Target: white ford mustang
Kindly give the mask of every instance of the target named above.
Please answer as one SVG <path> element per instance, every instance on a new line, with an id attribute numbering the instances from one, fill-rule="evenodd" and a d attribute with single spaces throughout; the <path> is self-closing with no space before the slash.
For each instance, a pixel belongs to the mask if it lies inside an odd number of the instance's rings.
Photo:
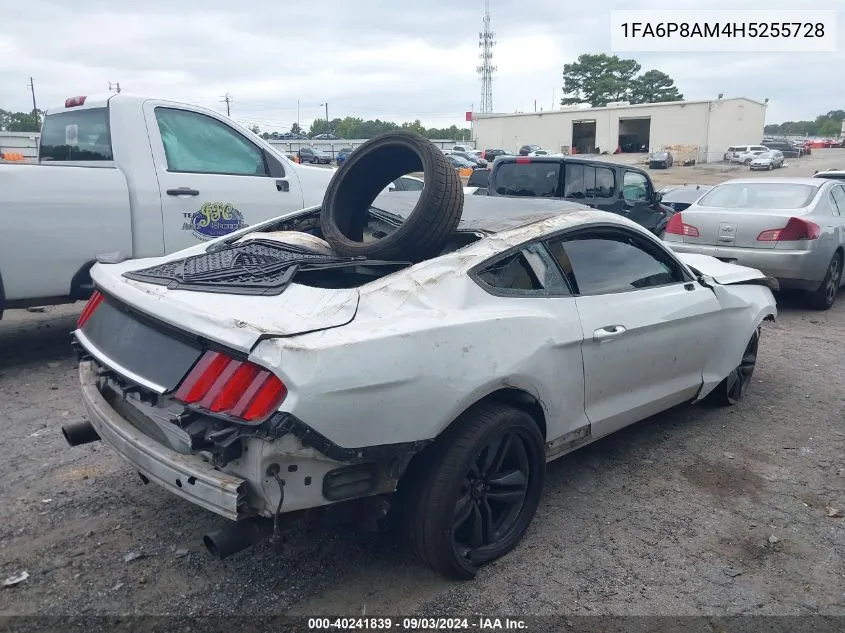
<path id="1" fill-rule="evenodd" d="M 677 255 L 644 229 L 621 217 L 562 202 L 468 196 L 457 231 L 441 255 L 414 265 L 337 257 L 319 235 L 318 209 L 307 209 L 162 258 L 96 265 L 91 273 L 97 289 L 73 333 L 81 356 L 80 377 L 89 423 L 64 428 L 71 445 L 104 439 L 142 475 L 185 499 L 235 521 L 228 529 L 206 537 L 206 544 L 216 556 L 227 556 L 270 534 L 279 515 L 353 499 L 397 503 L 418 553 L 434 568 L 452 577 L 472 577 L 479 566 L 509 552 L 524 534 L 540 502 L 546 462 L 626 426 L 674 406 L 710 396 L 728 405 L 741 399 L 755 365 L 761 323 L 777 314 L 770 281 L 761 272 L 697 255 Z M 374 201 L 365 239 L 377 239 L 393 229 L 414 208 L 415 194 L 391 193 Z"/>

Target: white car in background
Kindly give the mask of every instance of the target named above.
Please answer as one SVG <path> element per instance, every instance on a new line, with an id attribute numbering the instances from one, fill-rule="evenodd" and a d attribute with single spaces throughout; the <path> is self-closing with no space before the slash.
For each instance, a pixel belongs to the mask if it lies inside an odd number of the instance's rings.
<path id="1" fill-rule="evenodd" d="M 453 578 L 472 578 L 479 567 L 506 554 L 522 539 L 541 501 L 547 462 L 656 413 L 708 397 L 727 406 L 738 402 L 752 382 L 762 321 L 776 316 L 775 302 L 766 278 L 758 271 L 699 256 L 679 256 L 642 227 L 620 216 L 565 202 L 474 196 L 465 198 L 460 222 L 439 254 L 415 264 L 337 257 L 318 227 L 320 208 L 311 208 L 163 258 L 96 266 L 91 272 L 97 291 L 80 316 L 74 335 L 81 356 L 79 374 L 88 423 L 81 433 L 85 441 L 105 440 L 142 476 L 189 501 L 237 522 L 204 540 L 212 553 L 223 558 L 270 534 L 279 515 L 360 498 L 391 505 L 404 521 L 417 552 L 433 568 Z M 420 195 L 397 193 L 380 196 L 370 205 L 362 242 L 388 238 L 407 223 Z"/>

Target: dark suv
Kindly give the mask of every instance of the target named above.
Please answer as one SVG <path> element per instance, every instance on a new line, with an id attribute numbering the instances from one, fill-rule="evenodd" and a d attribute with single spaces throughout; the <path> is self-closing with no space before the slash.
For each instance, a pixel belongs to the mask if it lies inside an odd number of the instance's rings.
<path id="1" fill-rule="evenodd" d="M 660 204 L 661 197 L 646 172 L 633 166 L 573 157 L 541 157 L 500 157 L 493 164 L 486 193 L 491 196 L 556 198 L 579 203 L 604 211 L 620 214 L 638 223 L 660 237 L 674 212 L 670 207 Z"/>

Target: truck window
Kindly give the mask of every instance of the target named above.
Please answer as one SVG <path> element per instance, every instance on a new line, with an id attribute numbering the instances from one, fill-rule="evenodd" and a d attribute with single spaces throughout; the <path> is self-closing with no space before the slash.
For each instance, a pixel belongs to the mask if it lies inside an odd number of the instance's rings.
<path id="1" fill-rule="evenodd" d="M 623 184 L 623 195 L 626 200 L 636 202 L 644 202 L 650 199 L 648 182 L 645 176 L 639 173 L 631 171 L 626 171 L 624 175 Z"/>
<path id="2" fill-rule="evenodd" d="M 168 171 L 176 172 L 258 176 L 268 176 L 268 171 L 263 152 L 245 137 L 218 120 L 200 113 L 179 109 L 159 107 L 154 109 L 166 156 Z"/>
<path id="3" fill-rule="evenodd" d="M 43 123 L 40 140 L 39 157 L 41 161 L 61 162 L 76 161 L 112 161 L 113 157 L 109 126 L 109 116 L 107 107 L 76 110 L 47 115 Z"/>
<path id="4" fill-rule="evenodd" d="M 615 175 L 613 169 L 601 167 L 595 167 L 595 182 L 593 190 L 588 188 L 587 193 L 587 197 L 611 197 L 615 190 Z"/>
<path id="5" fill-rule="evenodd" d="M 549 162 L 533 161 L 526 163 L 507 162 L 501 164 L 498 168 L 494 179 L 495 193 L 504 196 L 550 197 L 557 197 L 558 186 L 561 166 L 559 162 Z"/>

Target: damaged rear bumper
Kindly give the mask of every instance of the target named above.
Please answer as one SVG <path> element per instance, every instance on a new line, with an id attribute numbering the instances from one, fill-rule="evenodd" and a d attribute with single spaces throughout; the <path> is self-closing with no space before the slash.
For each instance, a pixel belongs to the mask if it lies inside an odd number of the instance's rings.
<path id="1" fill-rule="evenodd" d="M 221 472 L 198 456 L 181 454 L 146 436 L 119 415 L 108 403 L 98 389 L 98 378 L 94 364 L 90 362 L 81 362 L 79 372 L 84 404 L 88 418 L 100 437 L 114 449 L 147 479 L 156 483 L 174 494 L 231 520 L 245 518 L 246 480 Z"/>

